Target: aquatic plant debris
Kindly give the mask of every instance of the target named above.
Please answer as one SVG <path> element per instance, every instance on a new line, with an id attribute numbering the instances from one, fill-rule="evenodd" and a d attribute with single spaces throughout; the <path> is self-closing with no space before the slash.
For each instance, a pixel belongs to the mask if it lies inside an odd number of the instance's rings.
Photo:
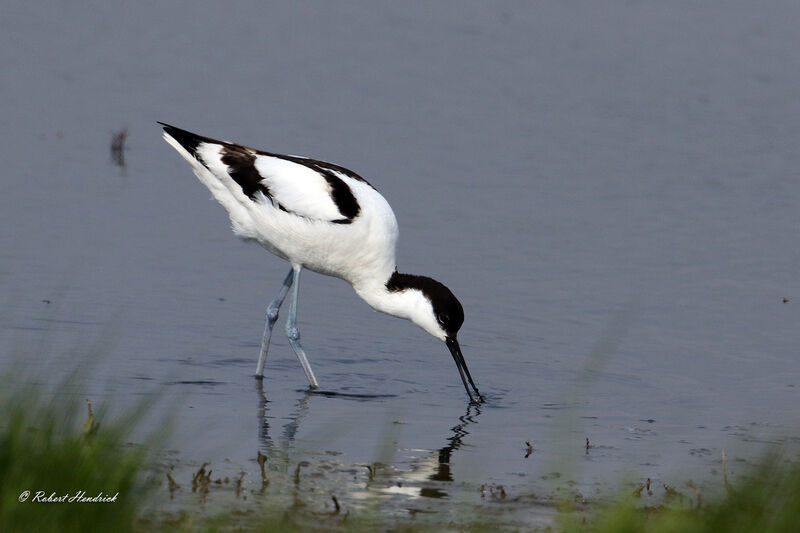
<path id="1" fill-rule="evenodd" d="M 194 475 L 192 482 L 192 492 L 198 492 L 204 497 L 208 494 L 210 481 L 211 481 L 211 469 L 207 473 L 205 467 L 210 465 L 209 461 L 202 464 L 202 465 Z"/>
<path id="2" fill-rule="evenodd" d="M 267 459 L 267 456 L 258 451 L 257 454 L 257 462 L 260 468 L 262 483 L 262 489 L 268 485 L 268 481 L 265 468 Z"/>
<path id="3" fill-rule="evenodd" d="M 171 474 L 172 468 L 166 474 L 168 482 L 168 488 L 170 495 L 170 500 L 174 499 L 174 493 L 181 488 L 180 486 L 175 480 Z"/>

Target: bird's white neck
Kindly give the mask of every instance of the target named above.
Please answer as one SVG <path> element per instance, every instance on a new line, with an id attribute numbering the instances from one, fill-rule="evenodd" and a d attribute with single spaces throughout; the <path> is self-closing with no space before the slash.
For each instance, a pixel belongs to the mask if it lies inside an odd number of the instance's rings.
<path id="1" fill-rule="evenodd" d="M 389 291 L 387 284 L 389 277 L 383 280 L 375 279 L 353 285 L 354 290 L 363 300 L 376 310 L 388 314 L 402 318 L 409 318 L 406 312 L 409 307 L 409 295 L 404 292 L 397 292 Z"/>
<path id="2" fill-rule="evenodd" d="M 421 290 L 411 287 L 391 287 L 391 276 L 387 276 L 385 280 L 381 281 L 375 279 L 362 283 L 353 285 L 354 290 L 363 300 L 376 310 L 393 316 L 410 320 L 435 337 L 445 341 L 446 334 L 437 321 L 431 301 Z"/>

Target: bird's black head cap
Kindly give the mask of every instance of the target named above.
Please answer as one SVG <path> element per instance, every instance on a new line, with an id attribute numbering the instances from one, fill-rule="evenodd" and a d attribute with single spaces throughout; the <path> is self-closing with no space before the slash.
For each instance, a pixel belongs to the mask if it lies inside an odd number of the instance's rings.
<path id="1" fill-rule="evenodd" d="M 394 272 L 386 284 L 388 290 L 395 292 L 407 289 L 416 289 L 422 292 L 431 303 L 437 321 L 448 337 L 455 337 L 464 322 L 464 313 L 462 305 L 449 289 L 441 283 L 429 277 Z"/>

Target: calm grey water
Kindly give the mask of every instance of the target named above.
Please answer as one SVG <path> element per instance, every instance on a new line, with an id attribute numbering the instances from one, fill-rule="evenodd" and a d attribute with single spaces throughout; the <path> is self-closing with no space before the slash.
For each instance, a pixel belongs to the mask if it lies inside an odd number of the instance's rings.
<path id="1" fill-rule="evenodd" d="M 513 495 L 536 489 L 555 470 L 585 493 L 614 486 L 622 478 L 720 485 L 720 452 L 726 449 L 734 473 L 776 444 L 798 443 L 800 395 L 800 205 L 800 6 L 795 2 L 613 2 L 428 3 L 411 8 L 399 3 L 319 2 L 266 6 L 261 2 L 86 3 L 11 2 L 0 17 L 0 151 L 4 185 L 0 200 L 0 281 L 4 311 L 0 325 L 0 358 L 24 357 L 31 374 L 50 388 L 77 363 L 101 353 L 83 393 L 99 404 L 123 407 L 160 392 L 160 407 L 176 417 L 170 444 L 186 462 L 214 461 L 220 470 L 254 469 L 256 450 L 342 468 L 383 459 L 408 486 L 477 498 L 480 484 L 501 484 Z M 288 269 L 283 261 L 231 235 L 226 214 L 162 138 L 156 120 L 273 151 L 311 156 L 350 167 L 373 183 L 392 204 L 400 224 L 399 269 L 443 280 L 463 302 L 467 318 L 460 337 L 469 367 L 489 402 L 469 410 L 454 364 L 445 347 L 411 324 L 372 312 L 344 282 L 305 272 L 298 315 L 305 345 L 324 390 L 385 397 L 362 399 L 305 395 L 306 379 L 278 328 L 261 390 L 253 378 L 265 309 Z M 128 128 L 124 169 L 114 164 L 109 152 L 112 133 Z M 442 450 L 450 456 L 446 472 L 438 460 Z M 536 451 L 525 460 L 526 440 Z"/>

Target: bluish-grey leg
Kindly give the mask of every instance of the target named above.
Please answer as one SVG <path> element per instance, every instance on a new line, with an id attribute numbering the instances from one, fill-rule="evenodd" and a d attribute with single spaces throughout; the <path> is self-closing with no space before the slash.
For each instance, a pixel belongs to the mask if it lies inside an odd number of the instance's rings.
<path id="1" fill-rule="evenodd" d="M 294 270 L 291 269 L 285 279 L 278 295 L 272 300 L 267 309 L 266 314 L 266 320 L 264 332 L 262 338 L 262 343 L 256 371 L 256 377 L 263 377 L 263 371 L 270 342 L 273 327 L 278 318 L 279 309 L 283 302 L 287 293 L 293 282 L 294 278 Z"/>
<path id="2" fill-rule="evenodd" d="M 286 325 L 286 332 L 290 345 L 297 356 L 306 374 L 312 389 L 317 389 L 319 386 L 311 368 L 305 353 L 300 344 L 300 333 L 296 323 L 297 313 L 297 305 L 299 285 L 299 278 L 302 267 L 293 268 L 293 281 L 291 289 L 291 300 L 289 316 Z"/>

